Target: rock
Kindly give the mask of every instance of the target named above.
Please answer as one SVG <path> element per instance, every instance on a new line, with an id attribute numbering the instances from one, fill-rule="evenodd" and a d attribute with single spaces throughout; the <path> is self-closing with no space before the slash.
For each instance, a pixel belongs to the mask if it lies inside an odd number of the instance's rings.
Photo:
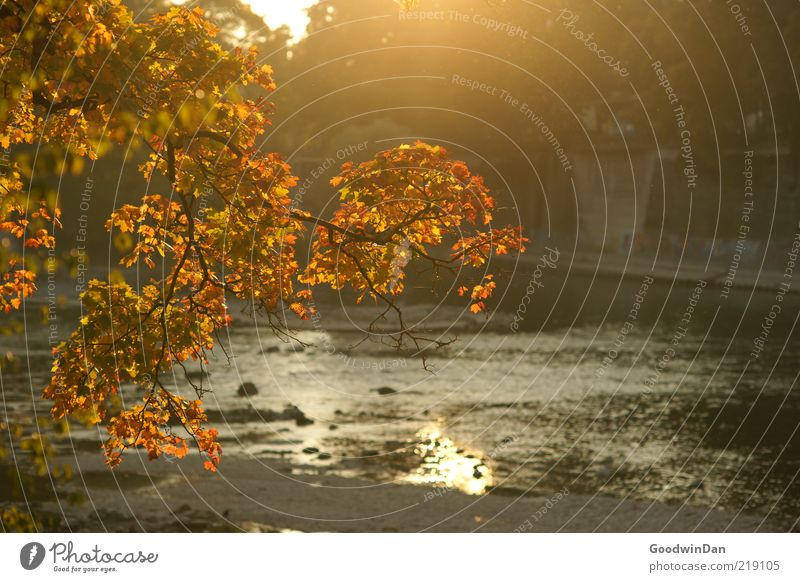
<path id="1" fill-rule="evenodd" d="M 294 420 L 297 426 L 305 426 L 314 424 L 314 420 L 310 419 L 296 406 L 289 404 L 285 408 L 281 415 L 280 420 Z"/>
<path id="2" fill-rule="evenodd" d="M 236 394 L 241 397 L 252 396 L 258 394 L 258 389 L 254 383 L 250 382 L 243 382 L 240 386 Z"/>
<path id="3" fill-rule="evenodd" d="M 366 457 L 371 457 L 380 455 L 379 451 L 375 450 L 366 450 L 362 451 L 361 456 Z"/>
<path id="4" fill-rule="evenodd" d="M 332 456 L 330 453 L 322 452 L 324 453 L 320 453 L 317 458 L 320 460 L 328 460 L 332 458 Z"/>
<path id="5" fill-rule="evenodd" d="M 381 387 L 379 388 L 370 390 L 376 392 L 380 395 L 389 395 L 396 394 L 397 392 L 398 391 L 390 387 Z"/>
<path id="6" fill-rule="evenodd" d="M 334 424 L 330 424 L 329 426 L 329 430 L 336 430 L 340 427 L 338 425 Z"/>
<path id="7" fill-rule="evenodd" d="M 297 407 L 290 404 L 281 411 L 270 409 L 260 409 L 252 408 L 223 411 L 212 409 L 206 411 L 209 422 L 268 422 L 295 421 L 299 427 L 315 423 L 309 418 Z M 237 394 L 242 397 L 256 394 L 257 390 L 252 383 L 243 383 Z"/>
<path id="8" fill-rule="evenodd" d="M 697 490 L 704 489 L 705 486 L 703 481 L 702 480 L 698 480 L 689 485 L 690 489 Z"/>
<path id="9" fill-rule="evenodd" d="M 261 353 L 264 354 L 276 353 L 280 351 L 280 350 L 279 346 L 269 346 L 262 348 Z"/>
<path id="10" fill-rule="evenodd" d="M 303 453 L 308 454 L 315 454 L 319 453 L 319 449 L 316 447 L 307 447 L 302 450 Z"/>

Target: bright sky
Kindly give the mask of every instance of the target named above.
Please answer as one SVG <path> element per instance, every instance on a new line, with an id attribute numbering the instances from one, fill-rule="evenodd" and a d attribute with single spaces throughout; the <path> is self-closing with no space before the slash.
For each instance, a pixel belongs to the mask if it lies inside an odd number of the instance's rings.
<path id="1" fill-rule="evenodd" d="M 309 20 L 304 10 L 317 2 L 317 0 L 243 0 L 252 7 L 253 12 L 262 16 L 271 28 L 276 28 L 282 25 L 288 25 L 292 34 L 292 42 L 298 41 L 303 35 Z"/>

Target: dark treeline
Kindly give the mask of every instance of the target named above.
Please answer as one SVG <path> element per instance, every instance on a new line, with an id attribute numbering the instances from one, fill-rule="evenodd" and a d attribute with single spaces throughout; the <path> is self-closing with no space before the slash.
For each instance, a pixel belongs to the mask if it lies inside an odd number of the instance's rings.
<path id="1" fill-rule="evenodd" d="M 423 0 L 417 12 L 402 12 L 393 0 L 328 0 L 311 8 L 308 35 L 295 45 L 287 45 L 288 29 L 270 30 L 257 15 L 236 0 L 216 0 L 199 4 L 221 29 L 220 42 L 231 46 L 255 44 L 275 71 L 279 89 L 272 96 L 277 112 L 263 149 L 284 153 L 299 175 L 298 205 L 322 213 L 333 193 L 326 179 L 343 160 L 364 160 L 371 152 L 418 137 L 448 146 L 484 174 L 509 214 L 518 211 L 528 234 L 574 242 L 589 248 L 623 248 L 635 238 L 644 248 L 668 240 L 673 246 L 692 241 L 703 253 L 711 240 L 735 242 L 740 224 L 746 170 L 752 168 L 755 201 L 749 222 L 748 249 L 770 238 L 789 238 L 797 227 L 800 156 L 797 69 L 800 10 L 796 1 L 742 2 L 661 0 L 641 2 L 438 0 Z M 122 154 L 112 154 L 95 165 L 97 214 L 142 195 L 143 184 L 132 164 L 122 164 Z M 61 184 L 67 231 L 74 226 L 65 189 L 82 188 L 82 177 Z M 168 4 L 128 0 L 141 19 Z M 108 244 L 98 218 L 90 236 Z"/>

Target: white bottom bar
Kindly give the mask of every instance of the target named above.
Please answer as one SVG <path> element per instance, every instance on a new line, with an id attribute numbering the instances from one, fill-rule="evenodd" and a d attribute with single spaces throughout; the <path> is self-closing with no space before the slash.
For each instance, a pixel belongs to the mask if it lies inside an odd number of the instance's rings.
<path id="1" fill-rule="evenodd" d="M 797 563 L 800 537 L 790 534 L 426 534 L 287 534 L 5 534 L 0 537 L 0 566 L 4 580 L 40 580 L 95 579 L 139 582 L 143 579 L 207 581 L 231 580 L 325 580 L 372 581 L 455 580 L 581 580 L 641 581 L 646 580 L 752 580 L 765 581 L 800 580 Z"/>

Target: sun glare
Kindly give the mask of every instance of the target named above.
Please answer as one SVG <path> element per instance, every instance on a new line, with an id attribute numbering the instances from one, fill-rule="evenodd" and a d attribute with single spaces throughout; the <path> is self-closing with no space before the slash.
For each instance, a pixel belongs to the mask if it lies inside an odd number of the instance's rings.
<path id="1" fill-rule="evenodd" d="M 439 430 L 434 428 L 421 430 L 416 436 L 420 439 L 415 451 L 422 461 L 419 467 L 407 477 L 410 482 L 421 485 L 428 485 L 450 489 L 457 489 L 465 493 L 475 495 L 483 493 L 493 482 L 492 472 L 482 459 L 482 455 L 476 451 L 470 451 L 459 448 L 450 438 L 443 436 Z"/>
<path id="2" fill-rule="evenodd" d="M 262 17 L 271 28 L 277 28 L 284 25 L 289 27 L 292 36 L 291 43 L 299 41 L 305 33 L 309 20 L 305 10 L 317 2 L 317 0 L 250 0 L 248 3 L 254 12 Z"/>

